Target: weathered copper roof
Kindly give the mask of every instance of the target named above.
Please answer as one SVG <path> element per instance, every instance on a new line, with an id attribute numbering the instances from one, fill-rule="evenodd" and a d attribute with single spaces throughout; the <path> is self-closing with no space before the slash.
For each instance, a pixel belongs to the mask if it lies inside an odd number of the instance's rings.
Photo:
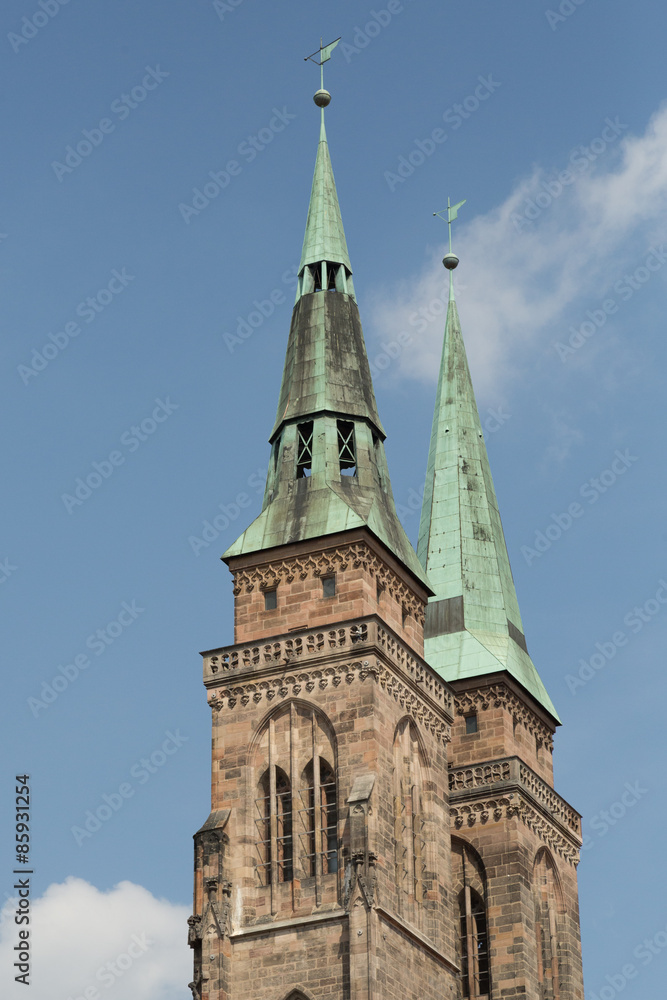
<path id="1" fill-rule="evenodd" d="M 351 273 L 351 268 L 329 152 L 323 117 L 322 121 L 301 258 L 299 272 L 307 265 L 325 260 L 345 265 Z"/>
<path id="2" fill-rule="evenodd" d="M 223 555 L 224 559 L 366 526 L 430 593 L 431 591 L 421 565 L 399 521 L 393 500 L 383 443 L 385 434 L 378 414 L 360 318 L 350 283 L 342 282 L 335 289 L 308 291 L 302 282 L 292 318 L 276 420 L 270 438 L 273 447 L 262 513 Z M 319 142 L 300 271 L 324 263 L 351 270 L 326 139 L 322 128 Z M 340 422 L 353 426 L 354 463 L 340 461 Z M 303 432 L 313 436 L 307 472 L 299 469 L 299 456 L 303 449 Z"/>
<path id="3" fill-rule="evenodd" d="M 366 419 L 375 427 L 382 438 L 386 437 L 378 414 L 357 303 L 348 295 L 330 291 L 304 295 L 297 301 L 293 313 L 276 418 L 271 437 L 272 441 L 283 422 L 326 411 Z"/>
<path id="4" fill-rule="evenodd" d="M 507 670 L 558 722 L 558 715 L 527 652 L 519 608 L 485 444 L 471 380 L 456 304 L 452 296 L 449 303 L 432 429 L 417 553 L 435 592 L 427 610 L 425 659 L 448 681 Z"/>

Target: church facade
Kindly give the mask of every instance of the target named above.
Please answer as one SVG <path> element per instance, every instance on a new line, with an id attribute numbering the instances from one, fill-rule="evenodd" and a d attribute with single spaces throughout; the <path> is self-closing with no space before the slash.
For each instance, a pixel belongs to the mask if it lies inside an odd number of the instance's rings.
<path id="1" fill-rule="evenodd" d="M 552 752 L 558 717 L 528 653 L 454 298 L 450 293 L 417 550 L 412 548 L 397 517 L 334 179 L 322 110 L 322 121 L 298 281 L 261 514 L 223 555 L 234 580 L 234 644 L 204 652 L 204 682 L 212 714 L 212 799 L 210 816 L 195 835 L 194 911 L 188 926 L 195 964 L 191 989 L 194 1000 L 455 1000 L 471 999 L 583 1000 L 576 869 L 581 843 L 581 816 L 553 790 Z"/>

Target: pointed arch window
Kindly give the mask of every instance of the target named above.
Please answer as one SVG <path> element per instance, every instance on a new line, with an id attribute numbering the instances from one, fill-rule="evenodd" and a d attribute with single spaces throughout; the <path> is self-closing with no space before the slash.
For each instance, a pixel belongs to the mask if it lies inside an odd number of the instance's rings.
<path id="1" fill-rule="evenodd" d="M 561 908 L 556 868 L 553 860 L 546 850 L 542 849 L 538 854 L 535 863 L 533 877 L 533 891 L 535 906 L 535 920 L 538 980 L 541 1000 L 559 1000 L 560 990 L 560 970 L 561 962 L 558 929 L 558 913 Z"/>
<path id="2" fill-rule="evenodd" d="M 422 768 L 417 730 L 415 724 L 408 719 L 404 719 L 397 730 L 394 742 L 394 810 L 396 857 L 396 878 L 399 889 L 399 901 L 421 904 L 424 893 L 425 849 L 422 795 Z"/>
<path id="3" fill-rule="evenodd" d="M 452 878 L 458 912 L 457 954 L 461 971 L 461 996 L 469 1000 L 473 998 L 487 998 L 491 992 L 491 974 L 489 954 L 489 933 L 486 903 L 487 894 L 485 869 L 481 858 L 471 846 L 457 838 L 452 838 Z"/>
<path id="4" fill-rule="evenodd" d="M 486 908 L 480 895 L 467 884 L 461 891 L 458 898 L 459 910 L 459 944 L 461 960 L 461 971 L 463 996 L 467 998 L 487 997 L 489 993 L 489 959 Z"/>
<path id="5" fill-rule="evenodd" d="M 304 773 L 304 792 L 303 790 L 306 834 L 304 838 L 306 846 L 303 868 L 308 876 L 338 872 L 337 800 L 335 775 L 332 768 L 324 758 L 316 757 L 307 764 Z"/>
<path id="6" fill-rule="evenodd" d="M 338 882 L 333 876 L 338 872 L 338 816 L 335 738 L 330 724 L 321 711 L 293 700 L 273 712 L 260 729 L 254 742 L 254 765 L 258 783 L 254 820 L 255 864 L 258 884 L 272 888 L 266 903 L 285 905 L 285 897 L 280 884 L 310 878 L 309 891 L 315 891 L 317 906 L 336 897 Z"/>
<path id="7" fill-rule="evenodd" d="M 260 796 L 257 801 L 261 818 L 259 848 L 264 885 L 292 881 L 293 874 L 292 800 L 290 783 L 286 774 L 280 767 L 272 766 L 265 771 L 260 782 Z"/>

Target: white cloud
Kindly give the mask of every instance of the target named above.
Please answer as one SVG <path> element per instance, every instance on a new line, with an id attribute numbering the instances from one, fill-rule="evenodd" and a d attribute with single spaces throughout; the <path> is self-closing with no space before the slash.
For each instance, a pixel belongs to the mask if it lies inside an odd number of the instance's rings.
<path id="1" fill-rule="evenodd" d="M 595 309 L 606 295 L 613 295 L 622 309 L 624 303 L 612 289 L 616 279 L 641 265 L 650 247 L 667 239 L 667 106 L 655 113 L 643 135 L 635 138 L 623 129 L 601 150 L 602 140 L 591 140 L 592 158 L 585 169 L 567 160 L 548 174 L 538 167 L 511 192 L 502 205 L 466 224 L 464 215 L 474 207 L 470 204 L 462 208 L 455 234 L 455 248 L 462 261 L 458 272 L 457 300 L 479 402 L 494 404 L 523 365 L 520 349 L 536 345 L 550 348 L 555 340 L 567 338 L 569 325 L 585 322 L 587 309 Z M 447 297 L 447 276 L 440 261 L 447 234 L 443 226 L 441 247 L 430 252 L 427 264 L 415 277 L 377 295 L 372 303 L 371 324 L 379 342 L 389 342 L 406 330 L 413 334 L 413 342 L 403 350 L 391 369 L 395 374 L 433 383 L 438 371 L 444 323 L 441 301 Z M 552 180 L 568 166 L 577 178 L 559 192 Z M 573 365 L 591 362 L 585 350 L 574 357 Z M 423 330 L 418 325 L 420 308 L 430 319 Z M 536 206 L 527 212 L 535 219 L 525 221 L 527 204 Z M 556 365 L 563 365 L 554 353 Z"/>
<path id="2" fill-rule="evenodd" d="M 0 963 L 5 981 L 11 981 L 11 987 L 3 988 L 2 995 L 13 1000 L 28 996 L 33 1000 L 183 1000 L 191 974 L 190 950 L 187 945 L 187 908 L 155 897 L 143 887 L 124 880 L 107 893 L 81 879 L 70 876 L 64 883 L 50 885 L 41 897 L 34 899 L 31 906 L 30 947 L 33 956 L 29 988 L 15 982 L 13 968 L 19 928 L 14 922 L 16 900 L 7 902 L 3 909 L 0 930 Z"/>

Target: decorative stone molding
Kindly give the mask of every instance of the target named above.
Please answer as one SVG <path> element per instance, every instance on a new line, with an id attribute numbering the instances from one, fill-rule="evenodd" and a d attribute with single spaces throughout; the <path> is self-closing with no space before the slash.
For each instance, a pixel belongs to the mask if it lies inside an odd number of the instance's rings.
<path id="1" fill-rule="evenodd" d="M 208 685 L 224 681 L 231 689 L 233 673 L 247 670 L 267 672 L 271 667 L 289 667 L 293 670 L 308 670 L 310 660 L 332 659 L 332 654 L 351 652 L 359 658 L 379 650 L 434 702 L 444 709 L 450 716 L 454 716 L 454 702 L 452 690 L 420 659 L 374 616 L 368 616 L 333 628 L 292 634 L 288 638 L 283 636 L 260 643 L 225 647 L 207 653 L 204 658 L 204 681 Z M 325 676 L 329 676 L 327 667 L 322 667 Z"/>
<path id="2" fill-rule="evenodd" d="M 358 644 L 366 644 L 369 640 L 368 624 L 364 621 L 338 627 L 295 635 L 291 637 L 232 647 L 223 648 L 205 658 L 205 667 L 213 674 L 222 673 L 232 670 L 286 663 L 308 656 L 351 647 Z"/>
<path id="3" fill-rule="evenodd" d="M 281 583 L 290 583 L 296 578 L 304 580 L 311 576 L 320 577 L 350 567 L 363 569 L 372 574 L 378 583 L 391 596 L 406 608 L 407 612 L 423 627 L 425 618 L 425 603 L 363 542 L 355 542 L 315 554 L 299 556 L 252 568 L 233 571 L 235 597 L 244 592 L 249 594 L 256 588 L 260 590 L 273 589 Z"/>
<path id="4" fill-rule="evenodd" d="M 520 780 L 545 807 L 578 835 L 580 831 L 580 819 L 579 814 L 531 769 L 524 764 L 520 762 L 519 767 Z"/>
<path id="5" fill-rule="evenodd" d="M 401 708 L 431 733 L 440 743 L 445 744 L 451 740 L 451 726 L 442 719 L 406 684 L 387 667 L 376 659 L 372 659 L 311 669 L 279 677 L 267 678 L 257 681 L 211 689 L 208 693 L 208 703 L 215 712 L 233 708 L 239 703 L 245 707 L 252 700 L 256 705 L 265 700 L 269 702 L 311 693 L 316 689 L 324 691 L 330 685 L 336 689 L 343 681 L 349 685 L 357 681 L 361 682 L 370 677 L 399 704 Z"/>
<path id="6" fill-rule="evenodd" d="M 377 881 L 376 865 L 377 857 L 374 853 L 359 852 L 352 855 L 350 859 L 346 861 L 346 867 L 344 901 L 344 908 L 349 914 L 357 887 L 366 904 L 369 909 L 374 907 Z"/>
<path id="7" fill-rule="evenodd" d="M 494 684 L 472 690 L 455 693 L 454 697 L 456 713 L 462 716 L 492 707 L 496 708 L 501 707 L 510 712 L 514 719 L 525 727 L 544 746 L 553 754 L 553 734 L 546 724 L 518 697 L 505 684 Z"/>
<path id="8" fill-rule="evenodd" d="M 453 717 L 454 714 L 454 699 L 450 688 L 444 684 L 442 680 L 411 655 L 405 646 L 388 631 L 380 625 L 377 625 L 377 643 L 415 682 L 425 689 L 432 698 L 442 704 Z"/>
<path id="9" fill-rule="evenodd" d="M 581 835 L 579 814 L 538 775 L 515 756 L 465 767 L 449 768 L 449 784 L 450 794 L 456 799 L 458 793 L 491 785 L 499 782 L 512 781 L 524 787 L 553 816 L 578 837 Z"/>
<path id="10" fill-rule="evenodd" d="M 463 826 L 473 827 L 479 822 L 482 826 L 491 820 L 497 822 L 504 818 L 517 817 L 549 847 L 572 865 L 577 866 L 579 859 L 579 849 L 566 838 L 531 805 L 522 796 L 511 793 L 497 798 L 451 806 L 451 821 L 454 828 L 459 831 Z"/>
<path id="11" fill-rule="evenodd" d="M 506 780 L 511 780 L 511 769 L 509 759 L 486 764 L 457 769 L 449 771 L 449 784 L 450 792 L 454 791 L 483 786 Z"/>

